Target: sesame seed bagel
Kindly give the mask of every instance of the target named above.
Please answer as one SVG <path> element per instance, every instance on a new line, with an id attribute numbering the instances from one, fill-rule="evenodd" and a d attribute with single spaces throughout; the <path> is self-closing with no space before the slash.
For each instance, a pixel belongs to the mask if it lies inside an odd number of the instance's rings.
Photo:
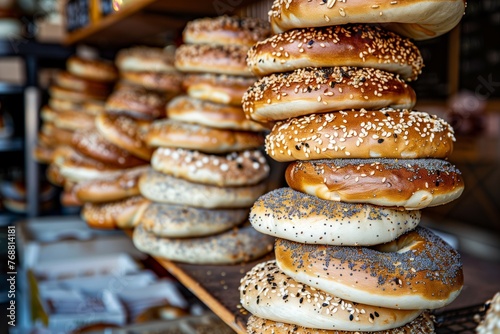
<path id="1" fill-rule="evenodd" d="M 266 189 L 266 183 L 264 182 L 255 185 L 235 187 L 221 187 L 191 182 L 155 171 L 151 169 L 140 177 L 139 182 L 139 188 L 142 195 L 147 198 L 155 202 L 175 204 L 211 209 L 222 208 L 248 208 L 254 203 L 256 199 L 264 193 Z"/>
<path id="2" fill-rule="evenodd" d="M 198 151 L 170 148 L 165 148 L 159 147 L 153 154 L 151 161 L 151 165 L 154 170 L 190 181 L 222 187 L 240 186 L 256 184 L 266 179 L 270 172 L 270 168 L 263 154 L 258 150 L 235 152 L 228 153 L 225 155 L 218 155 L 206 154 Z"/>
<path id="3" fill-rule="evenodd" d="M 272 74 L 262 78 L 249 88 L 243 97 L 242 102 L 243 109 L 249 118 L 262 122 L 285 120 L 289 118 L 324 112 L 355 109 L 379 109 L 388 107 L 406 109 L 410 109 L 415 105 L 416 97 L 414 90 L 396 75 L 387 72 L 372 68 L 338 67 L 331 67 L 327 68 L 301 68 L 289 73 Z"/>
<path id="4" fill-rule="evenodd" d="M 97 115 L 95 119 L 96 128 L 106 140 L 138 157 L 138 158 L 149 161 L 153 152 L 153 149 L 147 146 L 143 139 L 144 129 L 142 124 L 134 119 L 123 115 L 118 115 L 104 114 Z"/>
<path id="5" fill-rule="evenodd" d="M 463 286 L 463 273 L 459 253 L 443 240 L 424 227 L 417 227 L 416 229 L 391 242 L 370 247 L 318 245 L 307 245 L 283 239 L 276 239 L 275 250 L 276 260 L 279 268 L 297 281 L 343 298 L 348 298 L 355 302 L 397 309 L 435 309 L 449 304 L 457 297 Z"/>
<path id="6" fill-rule="evenodd" d="M 189 44 L 202 44 L 207 43 L 227 45 L 240 45 L 249 47 L 270 35 L 270 25 L 265 21 L 260 19 L 248 17 L 243 18 L 224 15 L 213 18 L 201 18 L 193 20 L 187 23 L 183 33 L 183 42 Z"/>
<path id="7" fill-rule="evenodd" d="M 407 210 L 415 210 L 445 204 L 458 198 L 464 190 L 464 183 L 460 172 L 455 166 L 444 160 L 438 159 L 333 159 L 329 160 L 301 161 L 292 162 L 287 168 L 285 174 L 286 181 L 291 188 L 327 200 L 357 203 L 365 203 L 382 206 L 403 208 Z"/>
<path id="8" fill-rule="evenodd" d="M 56 74 L 54 78 L 57 86 L 71 90 L 81 92 L 89 92 L 100 96 L 109 94 L 111 88 L 111 84 L 100 81 L 95 81 L 82 78 L 65 71 L 61 71 Z"/>
<path id="9" fill-rule="evenodd" d="M 240 106 L 234 106 L 223 104 L 215 103 L 198 99 L 187 96 L 178 96 L 168 103 L 167 108 L 167 118 L 182 122 L 198 124 L 213 128 L 228 129 L 246 131 L 262 131 L 266 129 L 262 124 L 246 118 L 245 114 Z"/>
<path id="10" fill-rule="evenodd" d="M 109 90 L 103 91 L 79 91 L 66 88 L 54 85 L 49 86 L 49 92 L 52 97 L 58 99 L 65 100 L 69 100 L 77 103 L 81 103 L 86 100 L 105 100 L 109 94 Z"/>
<path id="11" fill-rule="evenodd" d="M 92 228 L 107 229 L 123 228 L 123 229 L 136 227 L 135 226 L 139 223 L 142 213 L 150 203 L 149 201 L 141 196 L 134 196 L 120 201 L 112 202 L 108 202 L 100 204 L 89 203 L 85 203 L 82 209 L 81 214 L 82 219 Z"/>
<path id="12" fill-rule="evenodd" d="M 40 115 L 43 121 L 52 123 L 55 127 L 66 130 L 73 131 L 80 129 L 89 129 L 95 127 L 94 120 L 95 120 L 94 115 L 89 114 L 84 112 L 80 110 L 68 111 L 70 110 L 62 111 L 57 111 L 46 105 L 41 110 Z"/>
<path id="13" fill-rule="evenodd" d="M 440 1 L 442 0 L 396 1 L 386 0 L 380 1 L 375 4 L 361 0 L 350 1 L 320 0 L 275 0 L 269 13 L 272 31 L 278 33 L 295 28 L 340 25 L 351 23 L 382 23 L 389 29 L 408 37 L 418 40 L 430 39 L 446 33 L 455 27 L 461 19 L 465 10 L 465 0 L 460 0 Z"/>
<path id="14" fill-rule="evenodd" d="M 129 152 L 117 146 L 105 139 L 103 135 L 95 129 L 78 130 L 73 133 L 72 142 L 72 146 L 80 153 L 103 163 L 122 168 L 129 168 L 147 164 L 148 162 L 133 155 Z"/>
<path id="15" fill-rule="evenodd" d="M 122 49 L 117 54 L 115 60 L 116 65 L 121 72 L 151 72 L 162 73 L 175 72 L 176 70 L 174 66 L 174 54 L 172 51 L 160 48 L 140 46 Z"/>
<path id="16" fill-rule="evenodd" d="M 183 81 L 183 86 L 189 96 L 199 99 L 217 103 L 234 105 L 241 107 L 241 100 L 248 87 L 254 84 L 257 78 L 251 77 L 234 76 L 221 74 L 204 73 L 202 74 L 187 74 Z"/>
<path id="17" fill-rule="evenodd" d="M 131 168 L 122 170 L 114 176 L 106 179 L 96 179 L 79 182 L 74 188 L 75 195 L 79 200 L 84 202 L 99 203 L 116 201 L 125 199 L 129 197 L 135 196 L 140 194 L 138 183 L 139 178 L 150 166 L 141 166 L 139 167 Z"/>
<path id="18" fill-rule="evenodd" d="M 141 224 L 145 231 L 152 233 L 159 237 L 178 238 L 197 237 L 211 235 L 220 233 L 241 224 L 248 216 L 248 209 L 205 209 L 182 205 L 178 205 L 163 203 L 153 203 L 148 206 L 141 218 Z"/>
<path id="19" fill-rule="evenodd" d="M 241 280 L 239 288 L 241 305 L 256 317 L 316 329 L 351 331 L 377 331 L 390 329 L 405 325 L 413 320 L 421 314 L 423 310 L 399 310 L 357 303 L 343 299 L 335 295 L 296 281 L 278 268 L 274 259 L 254 266 Z"/>
<path id="20" fill-rule="evenodd" d="M 180 93 L 182 89 L 182 85 L 183 79 L 182 74 L 175 72 L 138 72 L 130 71 L 128 72 L 120 72 L 121 79 L 127 82 L 141 87 L 146 89 L 153 90 L 161 92 Z"/>
<path id="21" fill-rule="evenodd" d="M 247 67 L 246 62 L 246 58 L 248 47 L 239 45 L 226 45 L 204 44 L 183 44 L 176 50 L 175 59 L 175 66 L 179 71 L 188 72 L 203 72 L 241 76 L 254 76 Z"/>
<path id="22" fill-rule="evenodd" d="M 55 126 L 53 123 L 45 121 L 42 125 L 41 129 L 39 133 L 39 141 L 51 147 L 55 147 L 61 145 L 71 145 L 73 133 L 75 133 L 71 130 L 63 129 Z"/>
<path id="23" fill-rule="evenodd" d="M 109 113 L 126 115 L 141 120 L 146 120 L 151 121 L 158 118 L 164 117 L 164 109 L 167 102 L 167 98 L 165 94 L 148 90 L 138 87 L 130 88 L 115 89 L 106 101 L 105 109 Z"/>
<path id="24" fill-rule="evenodd" d="M 52 184 L 56 186 L 63 187 L 67 181 L 66 178 L 61 175 L 60 169 L 59 165 L 58 165 L 54 163 L 50 163 L 47 167 L 46 172 L 45 170 L 45 175 L 48 181 Z M 52 161 L 54 158 L 54 152 L 52 155 Z"/>
<path id="25" fill-rule="evenodd" d="M 76 56 L 73 56 L 68 59 L 66 63 L 67 71 L 76 76 L 86 79 L 90 80 L 108 82 L 112 82 L 116 80 L 118 76 L 116 69 L 112 63 L 104 60 L 93 60 L 81 58 Z"/>
<path id="26" fill-rule="evenodd" d="M 302 243 L 354 246 L 368 246 L 388 242 L 413 229 L 418 225 L 421 217 L 420 211 L 395 210 L 387 208 L 365 204 L 357 204 L 325 200 L 288 188 L 280 188 L 267 193 L 259 198 L 254 204 L 250 211 L 249 220 L 256 230 L 269 235 Z"/>
<path id="27" fill-rule="evenodd" d="M 447 158 L 451 153 L 455 139 L 452 127 L 442 119 L 422 112 L 403 110 L 362 111 L 338 112 L 312 115 L 290 119 L 286 121 L 276 123 L 266 139 L 265 148 L 270 157 L 278 161 L 311 160 L 329 158 L 372 158 L 376 157 L 395 158 Z"/>
<path id="28" fill-rule="evenodd" d="M 410 40 L 394 33 L 373 25 L 355 24 L 351 25 L 296 29 L 275 35 L 254 45 L 248 52 L 247 63 L 251 71 L 258 76 L 262 76 L 277 72 L 284 72 L 306 67 L 323 67 L 348 66 L 374 68 L 398 74 L 405 80 L 412 81 L 416 79 L 421 72 L 423 65 L 423 60 L 419 50 Z"/>
<path id="29" fill-rule="evenodd" d="M 235 228 L 229 231 L 219 234 L 210 236 L 194 238 L 164 238 L 156 236 L 152 233 L 147 232 L 141 224 L 134 229 L 133 240 L 134 245 L 141 251 L 150 255 L 176 261 L 194 264 L 234 264 L 259 258 L 272 250 L 273 244 L 273 238 L 259 233 L 250 226 Z"/>
<path id="30" fill-rule="evenodd" d="M 257 148 L 262 146 L 264 142 L 264 138 L 261 133 L 245 131 L 237 131 L 222 129 L 218 129 L 210 127 L 167 119 L 168 120 L 154 121 L 145 136 L 145 141 L 149 146 L 160 147 L 174 147 L 201 151 L 207 153 L 220 154 Z"/>
<path id="31" fill-rule="evenodd" d="M 403 326 L 388 330 L 376 331 L 367 331 L 359 332 L 332 330 L 320 330 L 289 324 L 274 321 L 260 318 L 252 315 L 248 320 L 246 329 L 248 334 L 329 334 L 431 334 L 435 333 L 433 321 L 427 313 L 422 313 L 419 317 L 408 323 Z"/>

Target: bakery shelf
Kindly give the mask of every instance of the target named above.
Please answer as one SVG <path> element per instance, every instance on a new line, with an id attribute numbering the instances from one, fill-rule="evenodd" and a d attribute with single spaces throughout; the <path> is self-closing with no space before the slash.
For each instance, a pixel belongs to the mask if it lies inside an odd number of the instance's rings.
<path id="1" fill-rule="evenodd" d="M 69 45 L 79 43 L 86 43 L 100 45 L 127 46 L 139 42 L 144 43 L 151 37 L 169 31 L 180 31 L 188 21 L 204 16 L 214 16 L 224 14 L 228 14 L 237 9 L 233 1 L 218 0 L 214 1 L 195 0 L 189 1 L 145 0 L 125 0 L 126 4 L 117 11 L 105 16 L 97 17 L 95 21 L 84 27 L 75 30 L 67 34 L 63 44 Z M 253 0 L 237 0 L 238 7 L 257 1 Z"/>
<path id="2" fill-rule="evenodd" d="M 14 151 L 18 151 L 23 149 L 24 142 L 22 138 L 0 138 L 0 152 Z"/>
<path id="3" fill-rule="evenodd" d="M 2 82 L 0 82 L 0 94 L 19 94 L 23 93 L 24 86 L 13 84 Z"/>

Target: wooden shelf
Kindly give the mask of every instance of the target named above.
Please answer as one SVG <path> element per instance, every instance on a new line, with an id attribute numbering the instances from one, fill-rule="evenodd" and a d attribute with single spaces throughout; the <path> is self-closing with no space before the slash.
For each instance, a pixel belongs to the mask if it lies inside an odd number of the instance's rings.
<path id="1" fill-rule="evenodd" d="M 152 38 L 162 33 L 171 32 L 180 32 L 188 21 L 205 16 L 214 16 L 224 14 L 229 14 L 237 8 L 224 1 L 207 1 L 203 0 L 185 1 L 151 0 L 129 0 L 121 9 L 109 15 L 100 18 L 86 27 L 78 29 L 68 34 L 63 43 L 69 45 L 77 43 L 84 43 L 100 45 L 124 46 L 139 43 L 146 43 Z M 257 1 L 247 0 L 240 0 L 238 7 Z"/>

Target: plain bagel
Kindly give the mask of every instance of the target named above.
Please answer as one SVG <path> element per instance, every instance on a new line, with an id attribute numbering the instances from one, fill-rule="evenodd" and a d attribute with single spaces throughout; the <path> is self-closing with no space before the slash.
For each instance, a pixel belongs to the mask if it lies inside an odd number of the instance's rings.
<path id="1" fill-rule="evenodd" d="M 262 195 L 266 189 L 266 183 L 264 182 L 255 185 L 236 187 L 220 187 L 190 182 L 185 180 L 161 173 L 155 171 L 151 169 L 147 173 L 143 174 L 139 180 L 139 188 L 142 195 L 156 202 L 185 205 L 210 209 L 221 208 L 241 208 L 250 207 L 258 197 Z"/>
<path id="2" fill-rule="evenodd" d="M 246 66 L 246 58 L 248 47 L 233 44 L 229 45 L 201 44 L 183 44 L 177 49 L 175 57 L 175 66 L 179 71 L 188 72 L 203 72 L 241 76 L 245 76 L 249 77 L 253 75 Z"/>
<path id="3" fill-rule="evenodd" d="M 205 126 L 167 119 L 153 122 L 149 129 L 145 135 L 145 140 L 148 145 L 152 147 L 174 147 L 200 151 L 215 154 L 222 154 L 231 152 L 257 148 L 262 146 L 264 142 L 264 138 L 261 133 L 246 131 L 238 131 L 223 129 L 218 129 Z"/>
<path id="4" fill-rule="evenodd" d="M 464 182 L 460 171 L 453 165 L 445 160 L 437 159 L 330 159 L 326 160 L 304 161 L 292 162 L 287 168 L 285 175 L 286 181 L 291 188 L 327 200 L 357 203 L 365 203 L 389 207 L 399 207 L 408 210 L 414 210 L 446 204 L 458 198 L 464 190 Z"/>
<path id="5" fill-rule="evenodd" d="M 255 265 L 242 279 L 239 288 L 241 305 L 256 317 L 317 329 L 351 331 L 377 331 L 386 330 L 402 326 L 418 317 L 424 310 L 399 310 L 373 306 L 346 300 L 335 295 L 296 281 L 278 268 L 275 259 Z"/>
<path id="6" fill-rule="evenodd" d="M 434 38 L 448 32 L 458 24 L 465 12 L 465 0 L 452 0 L 448 1 L 432 0 L 393 1 L 389 0 L 380 1 L 375 4 L 370 2 L 363 1 L 307 0 L 275 0 L 269 13 L 272 31 L 278 33 L 295 28 L 340 25 L 351 23 L 378 23 L 383 24 L 389 29 L 406 36 L 419 40 Z"/>
<path id="7" fill-rule="evenodd" d="M 219 234 L 210 236 L 195 238 L 171 238 L 162 238 L 146 231 L 141 225 L 134 229 L 133 240 L 134 245 L 141 251 L 154 256 L 171 260 L 176 261 L 194 264 L 234 264 L 259 258 L 272 250 L 273 242 L 273 238 L 259 233 L 250 226 L 238 228 Z"/>
<path id="8" fill-rule="evenodd" d="M 338 112 L 312 115 L 290 119 L 286 121 L 276 123 L 270 133 L 266 138 L 266 152 L 272 158 L 279 161 L 310 160 L 332 158 L 374 158 L 378 157 L 391 158 L 447 158 L 452 152 L 455 139 L 453 128 L 442 119 L 423 112 L 400 110 L 402 111 L 391 110 L 369 111 L 362 111 Z"/>
<path id="9" fill-rule="evenodd" d="M 257 78 L 249 77 L 235 76 L 222 74 L 200 73 L 198 74 L 187 74 L 183 81 L 183 86 L 189 96 L 203 100 L 219 103 L 233 105 L 241 107 L 241 100 L 248 87 L 254 84 Z"/>
<path id="10" fill-rule="evenodd" d="M 240 186 L 256 184 L 266 179 L 269 174 L 270 170 L 265 157 L 261 151 L 257 150 L 227 153 L 226 155 L 214 155 L 190 150 L 159 147 L 153 154 L 151 161 L 151 167 L 157 171 L 194 182 L 219 186 Z"/>
<path id="11" fill-rule="evenodd" d="M 249 17 L 242 18 L 234 16 L 223 15 L 213 18 L 200 18 L 188 22 L 183 32 L 183 42 L 189 44 L 203 44 L 208 43 L 212 44 L 235 45 L 235 44 L 249 47 L 257 42 L 266 38 L 270 33 L 270 25 L 265 21 L 260 19 Z"/>
<path id="12" fill-rule="evenodd" d="M 320 330 L 289 324 L 274 321 L 260 318 L 255 316 L 250 316 L 246 328 L 248 334 L 331 334 L 402 334 L 435 334 L 434 322 L 430 316 L 426 313 L 422 313 L 419 317 L 401 327 L 388 330 L 378 331 L 369 331 L 357 332 L 333 330 Z"/>
<path id="13" fill-rule="evenodd" d="M 396 309 L 435 309 L 449 304 L 458 296 L 463 286 L 463 271 L 459 253 L 442 239 L 423 227 L 417 227 L 416 229 L 391 242 L 371 247 L 312 245 L 303 244 L 283 239 L 276 239 L 275 250 L 276 260 L 279 268 L 297 281 L 343 298 L 348 298 L 354 302 Z"/>
<path id="14" fill-rule="evenodd" d="M 323 67 L 346 66 L 375 68 L 398 74 L 405 80 L 412 81 L 416 79 L 421 72 L 423 65 L 423 60 L 418 48 L 408 39 L 374 25 L 357 25 L 332 26 L 317 28 L 310 28 L 296 29 L 275 35 L 254 45 L 248 52 L 247 63 L 252 72 L 258 76 L 262 76 L 277 72 L 284 72 L 307 67 Z"/>
<path id="15" fill-rule="evenodd" d="M 117 70 L 112 63 L 105 60 L 96 60 L 86 59 L 76 56 L 72 56 L 67 60 L 66 65 L 68 72 L 76 76 L 90 80 L 99 81 L 108 83 L 112 82 L 116 80 L 118 76 Z"/>
<path id="16" fill-rule="evenodd" d="M 262 122 L 285 120 L 291 117 L 297 117 L 311 114 L 354 109 L 379 109 L 383 108 L 410 109 L 415 105 L 416 97 L 414 90 L 398 76 L 388 72 L 372 68 L 338 67 L 330 67 L 328 68 L 301 68 L 289 73 L 271 74 L 262 78 L 247 90 L 242 100 L 242 107 L 249 118 Z"/>
<path id="17" fill-rule="evenodd" d="M 192 123 L 214 128 L 247 131 L 262 131 L 267 129 L 262 124 L 246 118 L 245 114 L 240 106 L 234 106 L 206 101 L 183 95 L 175 98 L 168 103 L 167 108 L 167 117 L 172 120 L 188 123 Z"/>
<path id="18" fill-rule="evenodd" d="M 106 101 L 105 108 L 108 113 L 120 114 L 132 117 L 136 119 L 150 121 L 164 117 L 165 111 L 165 106 L 167 102 L 167 96 L 164 94 L 139 87 L 116 89 L 109 97 Z"/>
<path id="19" fill-rule="evenodd" d="M 182 74 L 175 72 L 169 72 L 165 73 L 161 72 L 138 72 L 131 71 L 127 72 L 121 72 L 120 75 L 121 79 L 129 83 L 139 86 L 143 88 L 157 91 L 162 92 L 177 93 L 181 92 L 183 79 Z"/>
<path id="20" fill-rule="evenodd" d="M 190 238 L 211 235 L 220 233 L 243 223 L 248 216 L 248 209 L 211 209 L 197 208 L 189 206 L 164 203 L 156 203 L 152 202 L 144 212 L 141 218 L 141 224 L 144 230 L 153 234 L 159 237 L 176 238 Z"/>
<path id="21" fill-rule="evenodd" d="M 421 215 L 420 211 L 397 210 L 365 204 L 339 202 L 326 200 L 288 188 L 280 188 L 267 193 L 257 200 L 250 211 L 249 220 L 253 227 L 260 232 L 276 237 L 309 244 L 323 244 L 345 246 L 365 246 L 378 244 L 391 241 L 403 234 L 415 228 L 419 223 Z"/>
<path id="22" fill-rule="evenodd" d="M 81 216 L 84 221 L 92 228 L 105 229 L 123 228 L 123 229 L 135 227 L 140 221 L 142 213 L 150 203 L 149 201 L 141 196 L 135 196 L 120 201 L 112 202 L 108 202 L 100 204 L 89 203 L 85 203 L 82 209 Z"/>

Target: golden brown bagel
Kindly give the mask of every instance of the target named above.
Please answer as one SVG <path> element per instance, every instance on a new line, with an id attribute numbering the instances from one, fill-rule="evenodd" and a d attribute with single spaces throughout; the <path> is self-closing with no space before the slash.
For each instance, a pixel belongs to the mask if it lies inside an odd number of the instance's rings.
<path id="1" fill-rule="evenodd" d="M 125 115 L 140 120 L 151 121 L 155 119 L 164 117 L 164 111 L 167 100 L 167 96 L 163 93 L 155 92 L 138 87 L 130 87 L 128 88 L 116 89 L 109 97 L 106 101 L 105 109 L 108 113 Z"/>
<path id="2" fill-rule="evenodd" d="M 90 80 L 101 81 L 109 83 L 115 81 L 117 78 L 117 70 L 111 62 L 104 60 L 95 60 L 85 59 L 77 56 L 73 56 L 68 59 L 66 63 L 67 71 L 76 76 Z"/>
<path id="3" fill-rule="evenodd" d="M 396 75 L 373 68 L 333 67 L 329 68 L 302 68 L 289 73 L 272 74 L 262 78 L 249 88 L 243 97 L 242 104 L 244 110 L 248 117 L 260 122 L 275 121 L 317 113 L 355 109 L 379 109 L 388 107 L 406 109 L 410 109 L 415 105 L 416 97 L 414 90 L 406 83 Z"/>
<path id="4" fill-rule="evenodd" d="M 161 48 L 142 46 L 121 49 L 117 54 L 115 61 L 116 65 L 121 72 L 147 72 L 164 73 L 175 72 L 174 61 L 174 53 L 168 49 L 163 49 Z"/>
<path id="5" fill-rule="evenodd" d="M 127 72 L 121 72 L 120 75 L 121 79 L 127 82 L 144 88 L 161 92 L 167 92 L 176 94 L 181 92 L 183 79 L 182 74 L 175 72 L 140 72 L 131 71 Z"/>
<path id="6" fill-rule="evenodd" d="M 279 268 L 297 281 L 343 298 L 348 298 L 354 302 L 396 309 L 435 309 L 449 304 L 458 296 L 463 286 L 463 273 L 459 253 L 443 240 L 424 227 L 417 227 L 416 229 L 391 242 L 371 247 L 308 245 L 281 239 L 276 239 L 275 250 L 276 260 Z"/>
<path id="7" fill-rule="evenodd" d="M 134 196 L 120 201 L 112 202 L 108 202 L 101 204 L 85 203 L 82 210 L 81 215 L 82 219 L 92 228 L 107 229 L 111 229 L 120 228 L 125 229 L 134 227 L 139 223 L 142 213 L 150 203 L 149 201 L 141 196 Z"/>

